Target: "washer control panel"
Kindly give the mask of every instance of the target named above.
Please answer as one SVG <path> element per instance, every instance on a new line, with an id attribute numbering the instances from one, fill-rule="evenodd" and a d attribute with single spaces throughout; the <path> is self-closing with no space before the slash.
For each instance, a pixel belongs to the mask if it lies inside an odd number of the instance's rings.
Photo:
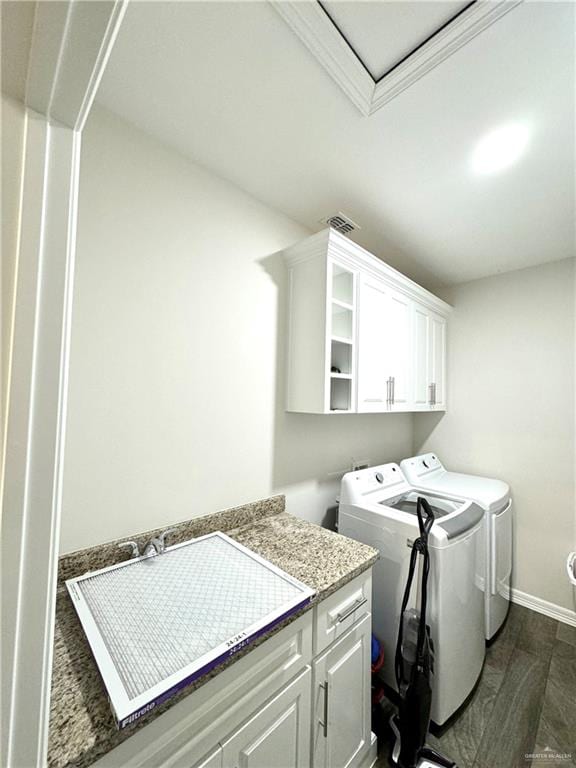
<path id="1" fill-rule="evenodd" d="M 415 482 L 416 478 L 421 477 L 435 471 L 443 470 L 444 468 L 441 462 L 433 452 L 407 459 L 402 462 L 402 469 L 405 471 L 407 478 Z"/>
<path id="2" fill-rule="evenodd" d="M 394 486 L 406 486 L 407 482 L 399 466 L 395 462 L 345 474 L 343 481 L 343 495 L 345 487 L 352 496 L 358 497 L 389 489 Z"/>

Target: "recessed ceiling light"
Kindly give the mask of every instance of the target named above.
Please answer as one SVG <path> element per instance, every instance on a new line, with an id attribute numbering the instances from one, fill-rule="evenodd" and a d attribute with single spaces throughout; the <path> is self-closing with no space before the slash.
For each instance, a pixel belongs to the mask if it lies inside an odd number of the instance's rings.
<path id="1" fill-rule="evenodd" d="M 519 158 L 526 148 L 529 137 L 528 128 L 522 124 L 508 124 L 493 131 L 480 140 L 472 155 L 471 164 L 473 171 L 479 174 L 489 174 L 497 172 L 510 166 Z"/>

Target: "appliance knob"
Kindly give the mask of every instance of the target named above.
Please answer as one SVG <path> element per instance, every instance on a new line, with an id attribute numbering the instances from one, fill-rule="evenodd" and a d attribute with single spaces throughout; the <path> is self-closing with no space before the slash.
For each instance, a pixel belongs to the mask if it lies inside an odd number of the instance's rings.
<path id="1" fill-rule="evenodd" d="M 375 477 L 378 483 L 383 483 L 384 481 L 383 475 L 379 472 L 378 471 L 375 475 Z"/>

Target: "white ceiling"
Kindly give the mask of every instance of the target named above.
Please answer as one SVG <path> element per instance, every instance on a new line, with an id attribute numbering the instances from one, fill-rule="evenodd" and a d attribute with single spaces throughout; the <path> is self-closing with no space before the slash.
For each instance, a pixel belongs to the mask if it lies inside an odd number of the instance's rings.
<path id="1" fill-rule="evenodd" d="M 574 4 L 566 2 L 526 2 L 515 8 L 371 117 L 363 117 L 270 5 L 263 2 L 175 2 L 130 4 L 98 96 L 101 103 L 192 159 L 242 187 L 261 200 L 317 231 L 319 219 L 342 209 L 363 227 L 354 239 L 431 288 L 435 281 L 459 282 L 574 255 Z M 525 154 L 513 167 L 494 176 L 475 176 L 469 165 L 474 146 L 486 133 L 510 121 L 525 123 L 532 134 Z M 386 14 L 397 16 L 396 3 L 381 2 L 378 13 L 384 29 Z"/>
<path id="2" fill-rule="evenodd" d="M 430 0 L 415 2 L 408 0 L 401 2 L 378 2 L 359 0 L 352 2 L 343 2 L 339 0 L 329 0 L 321 4 L 359 57 L 374 79 L 378 79 L 458 13 L 469 2 L 459 2 L 452 0 L 441 2 Z"/>

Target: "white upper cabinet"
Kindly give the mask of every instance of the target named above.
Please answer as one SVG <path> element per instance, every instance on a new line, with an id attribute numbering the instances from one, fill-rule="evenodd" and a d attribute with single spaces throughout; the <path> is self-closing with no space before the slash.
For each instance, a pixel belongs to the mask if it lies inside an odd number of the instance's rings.
<path id="1" fill-rule="evenodd" d="M 288 249 L 285 254 L 289 272 L 287 391 L 287 410 L 312 413 L 355 413 L 430 410 L 443 410 L 446 406 L 446 319 L 451 308 L 444 302 L 334 230 L 325 230 Z"/>
<path id="2" fill-rule="evenodd" d="M 413 316 L 414 334 L 413 375 L 413 396 L 414 410 L 446 410 L 446 318 L 419 304 L 415 304 Z"/>
<path id="3" fill-rule="evenodd" d="M 411 386 L 412 376 L 412 356 L 413 342 L 412 321 L 413 301 L 405 295 L 395 290 L 390 290 L 389 297 L 388 323 L 386 332 L 387 340 L 386 353 L 389 361 L 391 398 L 391 410 L 410 411 L 412 404 Z"/>
<path id="4" fill-rule="evenodd" d="M 413 375 L 412 379 L 413 393 L 413 404 L 415 410 L 427 410 L 431 404 L 431 374 L 430 365 L 431 361 L 430 350 L 431 343 L 430 320 L 430 312 L 422 305 L 414 304 L 413 317 L 413 339 L 414 345 L 413 350 Z"/>
<path id="5" fill-rule="evenodd" d="M 391 394 L 390 366 L 386 349 L 389 319 L 389 292 L 385 283 L 370 276 L 362 276 L 360 280 L 359 297 L 359 316 L 358 353 L 358 412 L 382 412 L 390 409 Z"/>
<path id="6" fill-rule="evenodd" d="M 432 407 L 435 410 L 446 410 L 446 328 L 447 326 L 446 319 L 436 314 L 432 314 L 431 321 L 431 348 L 430 353 L 431 357 L 430 374 L 431 372 Z"/>
<path id="7" fill-rule="evenodd" d="M 382 280 L 376 279 L 370 275 L 361 274 L 359 280 L 359 322 L 358 341 L 357 406 L 358 412 L 379 412 L 408 409 L 411 401 L 412 301 L 401 293 L 393 289 Z"/>

